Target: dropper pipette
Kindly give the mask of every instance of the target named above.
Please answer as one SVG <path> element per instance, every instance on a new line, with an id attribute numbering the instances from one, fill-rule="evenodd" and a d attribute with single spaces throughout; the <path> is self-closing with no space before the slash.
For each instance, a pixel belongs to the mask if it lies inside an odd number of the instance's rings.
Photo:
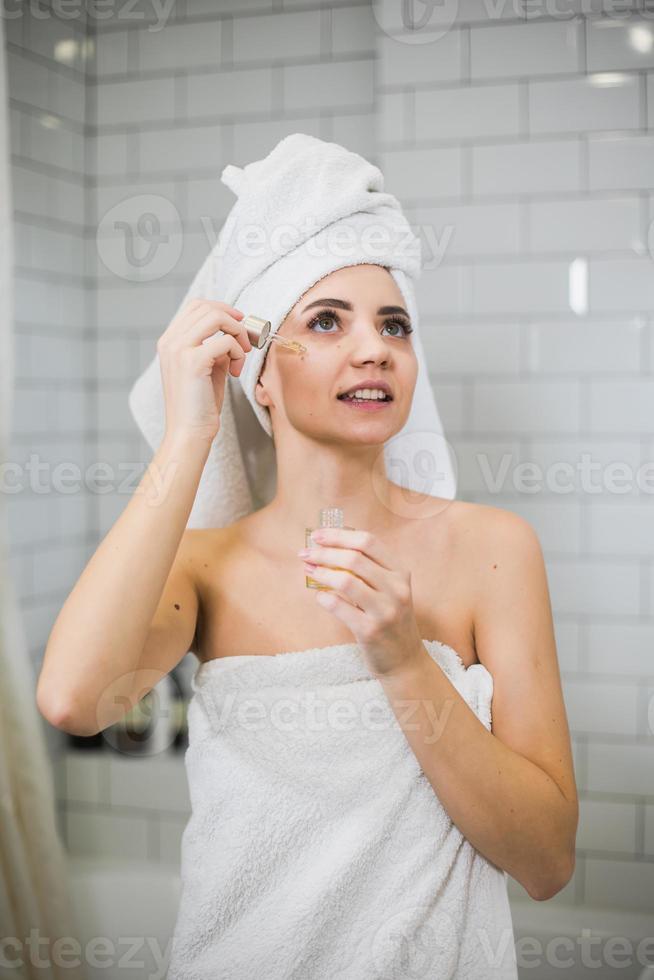
<path id="1" fill-rule="evenodd" d="M 277 333 L 271 334 L 271 322 L 251 314 L 246 316 L 242 322 L 246 328 L 250 342 L 259 349 L 263 347 L 268 340 L 276 343 L 293 352 L 298 354 L 306 352 L 306 347 L 300 343 L 281 336 Z"/>

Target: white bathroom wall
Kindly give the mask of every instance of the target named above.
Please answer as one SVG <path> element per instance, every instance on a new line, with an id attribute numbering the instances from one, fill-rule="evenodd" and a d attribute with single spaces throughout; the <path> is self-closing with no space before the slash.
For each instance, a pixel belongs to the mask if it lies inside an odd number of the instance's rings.
<path id="1" fill-rule="evenodd" d="M 42 17 L 28 16 L 27 5 L 6 5 L 3 11 L 8 73 L 15 249 L 15 404 L 8 470 L 3 473 L 3 491 L 7 493 L 11 548 L 11 566 L 18 589 L 30 655 L 36 675 L 41 663 L 44 646 L 57 612 L 96 545 L 84 482 L 85 460 L 92 451 L 95 422 L 94 374 L 91 360 L 93 328 L 89 314 L 92 296 L 87 272 L 85 98 L 86 28 L 83 17 L 64 23 L 53 18 L 42 3 Z M 53 753 L 58 750 L 64 736 L 43 722 Z"/>
<path id="2" fill-rule="evenodd" d="M 36 657 L 86 546 L 99 540 L 125 505 L 148 455 L 128 411 L 127 396 L 235 199 L 218 179 L 223 166 L 264 156 L 283 135 L 299 130 L 344 143 L 379 164 L 422 238 L 426 265 L 417 290 L 432 383 L 459 469 L 459 497 L 519 512 L 537 529 L 546 557 L 581 803 L 576 876 L 552 902 L 644 908 L 654 895 L 654 737 L 646 715 L 654 694 L 654 587 L 651 492 L 637 487 L 638 468 L 652 459 L 654 392 L 652 198 L 654 187 L 654 19 L 644 11 L 599 17 L 597 0 L 530 6 L 528 20 L 517 2 L 467 0 L 443 5 L 441 27 L 406 32 L 392 12 L 401 5 L 252 0 L 176 0 L 163 27 L 145 2 L 88 25 L 93 40 L 86 87 L 87 212 L 74 227 L 87 237 L 87 276 L 70 295 L 89 304 L 88 316 L 66 301 L 66 324 L 54 326 L 45 314 L 20 317 L 19 332 L 49 343 L 46 379 L 22 369 L 21 388 L 37 390 L 42 410 L 24 407 L 22 445 L 44 444 L 62 454 L 65 433 L 115 472 L 113 492 L 57 501 L 56 511 L 20 503 L 14 552 L 26 608 L 42 628 L 33 641 Z M 144 763 L 114 755 L 75 752 L 63 760 L 61 807 L 72 852 L 126 855 L 176 863 L 188 806 L 181 755 Z M 57 88 L 40 80 L 13 103 L 15 128 L 28 116 L 27 132 Z M 9 53 L 69 80 L 75 69 L 51 67 L 43 54 L 24 52 L 15 30 Z M 63 179 L 55 145 L 27 169 Z M 126 251 L 124 229 L 145 214 L 155 218 Z M 45 295 L 48 305 L 70 281 L 60 274 L 48 278 L 56 292 L 25 291 L 24 298 Z M 87 419 L 83 430 L 62 428 L 52 406 L 63 396 L 69 425 Z M 91 341 L 76 382 L 75 351 L 84 335 Z M 16 213 L 19 224 L 38 222 L 23 204 Z M 72 343 L 69 356 L 51 339 L 63 333 Z M 79 388 L 92 395 L 74 415 Z M 590 477 L 577 470 L 589 453 Z M 51 374 L 72 371 L 61 386 Z M 571 492 L 556 491 L 571 476 Z M 26 142 L 19 158 L 32 160 Z"/>

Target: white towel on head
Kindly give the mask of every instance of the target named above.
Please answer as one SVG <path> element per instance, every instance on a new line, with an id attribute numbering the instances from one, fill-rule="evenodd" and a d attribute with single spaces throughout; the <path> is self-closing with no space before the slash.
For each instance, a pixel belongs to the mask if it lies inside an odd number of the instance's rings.
<path id="1" fill-rule="evenodd" d="M 413 327 L 412 342 L 418 358 L 419 370 L 410 414 L 402 430 L 383 447 L 387 477 L 400 486 L 422 493 L 452 499 L 456 493 L 456 476 L 430 383 L 420 334 L 413 282 L 421 273 L 421 242 L 413 233 L 396 198 L 383 190 L 384 179 L 380 169 L 341 145 L 298 132 L 283 138 L 266 157 L 242 167 L 226 165 L 220 178 L 238 196 L 213 247 L 177 309 L 196 297 L 218 300 L 270 321 L 273 334 L 302 295 L 323 277 L 340 268 L 364 263 L 388 266 L 401 292 Z M 273 499 L 276 483 L 276 465 L 269 411 L 253 397 L 269 344 L 248 353 L 239 379 L 227 376 L 220 430 L 211 445 L 187 527 L 224 527 Z M 157 449 L 165 432 L 165 408 L 159 359 L 157 354 L 134 384 L 129 395 L 130 411 L 153 450 Z"/>

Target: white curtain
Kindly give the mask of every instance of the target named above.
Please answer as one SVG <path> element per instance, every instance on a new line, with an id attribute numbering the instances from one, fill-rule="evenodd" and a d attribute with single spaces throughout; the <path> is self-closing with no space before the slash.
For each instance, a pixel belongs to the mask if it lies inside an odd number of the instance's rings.
<path id="1" fill-rule="evenodd" d="M 4 941 L 0 949 L 0 975 L 22 980 L 82 980 L 86 972 L 83 966 L 83 950 L 75 947 L 66 853 L 57 831 L 53 777 L 41 719 L 35 701 L 36 680 L 31 664 L 8 564 L 9 541 L 6 497 L 0 486 L 0 937 Z M 13 388 L 13 318 L 14 306 L 12 218 L 7 82 L 4 31 L 4 18 L 0 15 L 0 467 L 8 458 Z M 9 964 L 22 962 L 22 967 L 13 970 Z M 56 939 L 72 937 L 55 947 Z M 78 967 L 65 966 L 77 960 L 82 962 Z"/>

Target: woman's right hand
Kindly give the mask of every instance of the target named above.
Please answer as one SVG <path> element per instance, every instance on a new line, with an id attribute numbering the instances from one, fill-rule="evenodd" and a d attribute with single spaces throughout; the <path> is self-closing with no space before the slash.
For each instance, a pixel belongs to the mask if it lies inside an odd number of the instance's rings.
<path id="1" fill-rule="evenodd" d="M 165 401 L 166 423 L 165 437 L 178 437 L 205 440 L 210 444 L 219 430 L 227 372 L 238 378 L 243 369 L 245 354 L 253 349 L 245 328 L 239 324 L 245 315 L 239 310 L 219 301 L 197 298 L 189 301 L 173 319 L 157 342 Z M 223 335 L 213 336 L 218 330 L 224 331 Z"/>

